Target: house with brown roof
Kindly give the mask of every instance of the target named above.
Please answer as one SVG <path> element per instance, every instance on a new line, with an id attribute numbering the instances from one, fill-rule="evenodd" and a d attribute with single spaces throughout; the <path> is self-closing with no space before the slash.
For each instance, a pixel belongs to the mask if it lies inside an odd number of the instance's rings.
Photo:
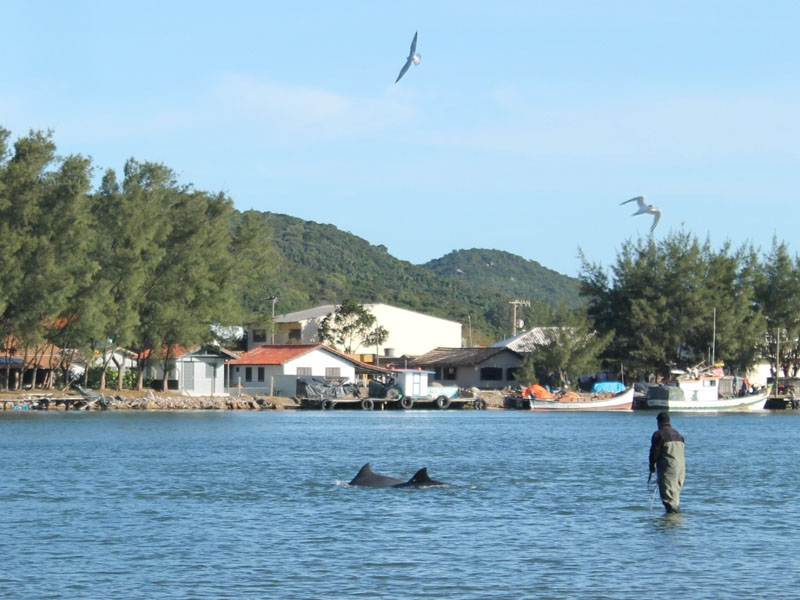
<path id="1" fill-rule="evenodd" d="M 523 355 L 509 348 L 498 347 L 443 348 L 439 347 L 408 362 L 410 368 L 418 368 L 434 372 L 433 381 L 449 386 L 456 385 L 463 388 L 497 389 L 516 384 L 514 375 L 522 362 Z"/>
<path id="2" fill-rule="evenodd" d="M 320 377 L 336 383 L 356 383 L 357 373 L 378 372 L 388 372 L 387 370 L 367 365 L 323 344 L 286 344 L 262 345 L 242 353 L 239 357 L 228 362 L 230 392 L 294 397 L 296 393 L 298 377 Z"/>

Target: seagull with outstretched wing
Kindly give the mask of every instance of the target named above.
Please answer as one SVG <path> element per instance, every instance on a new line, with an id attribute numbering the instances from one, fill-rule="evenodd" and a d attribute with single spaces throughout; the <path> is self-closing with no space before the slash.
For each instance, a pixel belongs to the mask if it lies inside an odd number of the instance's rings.
<path id="1" fill-rule="evenodd" d="M 418 34 L 416 31 L 410 47 L 410 53 L 395 82 L 396 83 L 400 80 L 409 68 L 412 63 L 416 66 L 421 63 L 421 55 L 416 52 Z"/>
<path id="2" fill-rule="evenodd" d="M 644 214 L 650 214 L 654 216 L 654 219 L 650 229 L 651 234 L 653 232 L 659 221 L 661 216 L 661 210 L 655 205 L 645 203 L 645 196 L 638 196 L 619 204 L 622 205 L 636 201 L 638 205 L 638 210 L 632 216 Z"/>

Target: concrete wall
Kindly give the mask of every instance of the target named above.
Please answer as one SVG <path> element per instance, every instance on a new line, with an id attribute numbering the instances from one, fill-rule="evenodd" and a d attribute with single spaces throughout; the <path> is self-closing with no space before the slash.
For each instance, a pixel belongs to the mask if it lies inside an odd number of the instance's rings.
<path id="1" fill-rule="evenodd" d="M 236 396 L 243 394 L 258 396 L 270 396 L 295 397 L 297 377 L 294 375 L 271 375 L 266 377 L 266 381 L 245 387 L 232 386 L 228 389 L 229 395 Z"/>

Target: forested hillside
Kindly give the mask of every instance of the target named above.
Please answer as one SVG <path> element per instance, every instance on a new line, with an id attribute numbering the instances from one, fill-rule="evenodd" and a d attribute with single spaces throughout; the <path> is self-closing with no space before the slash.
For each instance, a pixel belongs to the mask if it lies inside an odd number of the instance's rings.
<path id="1" fill-rule="evenodd" d="M 430 261 L 422 266 L 440 276 L 464 282 L 472 288 L 513 298 L 536 300 L 549 304 L 562 303 L 571 308 L 577 308 L 581 303 L 578 292 L 578 280 L 569 277 L 547 268 L 538 263 L 504 251 L 485 249 L 455 250 L 441 258 Z"/>
<path id="2" fill-rule="evenodd" d="M 286 262 L 283 268 L 286 278 L 276 286 L 285 289 L 275 292 L 286 300 L 280 302 L 277 309 L 283 312 L 304 308 L 310 304 L 335 303 L 351 298 L 359 302 L 383 302 L 462 322 L 466 327 L 471 321 L 475 343 L 494 341 L 510 333 L 512 322 L 510 300 L 517 298 L 532 299 L 535 309 L 540 303 L 554 305 L 563 300 L 572 307 L 579 302 L 576 281 L 541 267 L 533 268 L 539 265 L 506 253 L 497 253 L 501 263 L 519 265 L 513 271 L 516 282 L 509 280 L 503 285 L 485 285 L 476 278 L 462 278 L 439 274 L 434 267 L 414 265 L 391 256 L 383 245 L 375 245 L 331 225 L 326 225 L 274 213 L 263 213 L 276 245 Z M 539 277 L 544 292 L 530 293 L 537 289 Z"/>

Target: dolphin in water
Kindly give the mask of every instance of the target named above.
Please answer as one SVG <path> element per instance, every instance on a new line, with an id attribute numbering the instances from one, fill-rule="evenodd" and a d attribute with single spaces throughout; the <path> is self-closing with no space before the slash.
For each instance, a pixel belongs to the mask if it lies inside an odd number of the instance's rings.
<path id="1" fill-rule="evenodd" d="M 378 474 L 372 471 L 371 464 L 367 462 L 359 471 L 354 478 L 350 481 L 348 485 L 361 487 L 384 488 L 401 488 L 412 487 L 417 488 L 450 486 L 447 483 L 431 479 L 427 472 L 427 468 L 423 468 L 417 471 L 408 481 L 384 475 Z"/>
<path id="2" fill-rule="evenodd" d="M 434 480 L 429 477 L 427 470 L 427 468 L 422 468 L 414 474 L 414 476 L 406 482 L 391 486 L 396 488 L 413 487 L 417 488 L 426 487 L 438 487 L 447 486 L 451 485 L 444 482 Z"/>
<path id="3" fill-rule="evenodd" d="M 371 464 L 367 462 L 359 471 L 356 475 L 349 483 L 350 486 L 354 486 L 380 488 L 393 487 L 397 485 L 405 483 L 405 481 L 400 479 L 375 473 L 372 471 Z"/>

